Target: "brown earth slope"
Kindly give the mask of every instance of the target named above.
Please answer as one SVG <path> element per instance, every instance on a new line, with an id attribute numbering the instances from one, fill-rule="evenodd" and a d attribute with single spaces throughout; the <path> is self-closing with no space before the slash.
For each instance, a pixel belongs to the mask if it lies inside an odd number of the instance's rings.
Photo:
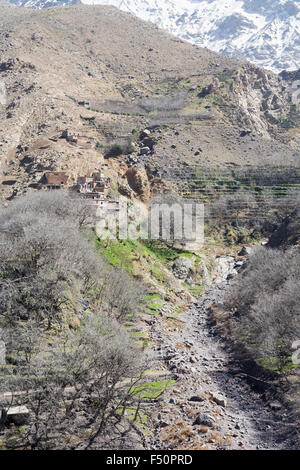
<path id="1" fill-rule="evenodd" d="M 286 83 L 275 75 L 251 65 L 193 46 L 162 31 L 153 25 L 110 7 L 92 6 L 59 7 L 38 11 L 0 6 L 0 163 L 1 194 L 3 198 L 10 198 L 36 184 L 47 169 L 66 171 L 73 178 L 101 167 L 116 181 L 124 179 L 128 166 L 145 166 L 152 177 L 151 183 L 159 187 L 161 169 L 184 167 L 232 167 L 250 165 L 293 165 L 299 162 L 299 124 Z M 124 155 L 114 159 L 104 159 L 107 148 L 115 142 L 133 144 L 131 156 Z M 73 130 L 86 137 L 90 144 L 72 144 L 59 137 L 65 129 Z M 139 138 L 139 131 L 150 127 L 150 135 Z"/>

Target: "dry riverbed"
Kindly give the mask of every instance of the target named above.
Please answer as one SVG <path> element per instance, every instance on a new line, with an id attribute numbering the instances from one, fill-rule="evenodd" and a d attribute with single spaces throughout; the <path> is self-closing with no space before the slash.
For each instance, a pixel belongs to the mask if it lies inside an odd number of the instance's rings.
<path id="1" fill-rule="evenodd" d="M 230 347 L 215 333 L 210 321 L 210 307 L 215 304 L 221 304 L 230 282 L 230 275 L 235 268 L 231 258 L 228 263 L 228 273 L 224 268 L 222 278 L 205 293 L 193 307 L 179 316 L 179 321 L 167 322 L 163 316 L 155 319 L 151 331 L 151 339 L 156 345 L 157 357 L 161 365 L 170 371 L 176 380 L 176 384 L 165 391 L 161 399 L 157 401 L 152 411 L 154 434 L 149 440 L 148 446 L 153 449 L 291 449 L 296 446 L 293 430 L 288 421 L 288 415 L 280 405 L 274 410 L 248 383 L 232 353 Z M 220 262 L 224 266 L 224 259 Z"/>

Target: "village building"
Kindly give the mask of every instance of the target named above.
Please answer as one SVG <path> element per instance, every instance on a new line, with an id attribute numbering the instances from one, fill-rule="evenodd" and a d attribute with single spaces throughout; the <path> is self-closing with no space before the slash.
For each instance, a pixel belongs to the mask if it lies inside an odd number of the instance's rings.
<path id="1" fill-rule="evenodd" d="M 66 139 L 68 143 L 76 144 L 84 148 L 91 148 L 92 144 L 96 143 L 94 138 L 82 135 L 78 132 L 71 130 L 64 130 L 61 137 Z"/>
<path id="2" fill-rule="evenodd" d="M 46 172 L 40 181 L 41 189 L 50 190 L 61 189 L 68 186 L 67 185 L 67 184 L 69 180 L 68 174 L 67 176 L 65 172 Z"/>
<path id="3" fill-rule="evenodd" d="M 96 172 L 89 176 L 78 177 L 77 183 L 74 187 L 75 191 L 85 194 L 97 194 L 101 193 L 103 194 L 107 192 L 110 188 L 110 178 L 106 178 L 101 172 Z"/>
<path id="4" fill-rule="evenodd" d="M 39 189 L 49 190 L 66 189 L 70 191 L 78 193 L 82 197 L 88 200 L 88 204 L 93 207 L 95 218 L 99 217 L 98 209 L 101 208 L 102 215 L 99 218 L 105 217 L 105 215 L 112 211 L 117 210 L 115 202 L 106 198 L 111 184 L 111 180 L 109 177 L 105 177 L 102 171 L 97 171 L 89 175 L 83 176 L 79 176 L 76 183 L 72 185 L 72 180 L 63 172 L 46 172 L 40 180 Z"/>

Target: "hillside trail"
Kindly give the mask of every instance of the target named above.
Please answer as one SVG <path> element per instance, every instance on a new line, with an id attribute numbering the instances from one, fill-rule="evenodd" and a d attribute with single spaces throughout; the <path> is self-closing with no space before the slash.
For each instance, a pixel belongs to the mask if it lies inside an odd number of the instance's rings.
<path id="1" fill-rule="evenodd" d="M 232 264 L 228 263 L 228 273 L 225 269 L 221 280 L 213 285 L 197 302 L 192 308 L 180 315 L 182 327 L 172 332 L 162 328 L 162 322 L 155 323 L 153 334 L 155 330 L 161 340 L 160 356 L 171 372 L 177 376 L 176 386 L 165 391 L 163 404 L 160 409 L 156 426 L 156 437 L 152 444 L 156 448 L 177 448 L 166 437 L 166 430 L 179 423 L 185 423 L 197 433 L 179 445 L 181 449 L 188 448 L 266 450 L 294 449 L 297 445 L 293 424 L 289 423 L 288 414 L 277 402 L 275 408 L 266 402 L 262 392 L 256 392 L 249 383 L 238 362 L 234 357 L 229 345 L 216 334 L 210 320 L 210 309 L 213 304 L 222 305 L 230 284 L 226 277 L 232 272 Z M 208 433 L 204 437 L 200 431 L 200 427 L 194 425 L 195 415 L 206 413 L 215 420 L 214 430 L 223 438 Z"/>

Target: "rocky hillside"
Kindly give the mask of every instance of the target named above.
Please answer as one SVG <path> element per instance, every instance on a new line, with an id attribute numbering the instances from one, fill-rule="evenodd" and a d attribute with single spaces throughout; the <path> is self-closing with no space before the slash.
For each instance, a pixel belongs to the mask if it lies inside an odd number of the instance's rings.
<path id="1" fill-rule="evenodd" d="M 277 76 L 251 65 L 192 45 L 162 31 L 158 27 L 110 7 L 80 5 L 38 11 L 1 6 L 0 25 L 0 119 L 1 194 L 5 198 L 10 198 L 31 186 L 35 187 L 45 172 L 50 169 L 65 171 L 73 178 L 101 167 L 118 183 L 130 184 L 135 196 L 147 198 L 151 193 L 141 194 L 141 182 L 149 177 L 152 188 L 160 188 L 172 170 L 208 167 L 235 168 L 240 166 L 293 165 L 299 161 L 299 117 L 291 103 L 291 96 L 286 82 Z M 82 135 L 89 144 L 81 145 L 68 142 L 62 137 L 65 130 L 71 130 Z M 122 155 L 115 158 L 107 158 L 110 147 L 117 143 L 122 149 Z M 136 168 L 128 173 L 129 166 Z"/>
<path id="2" fill-rule="evenodd" d="M 259 1 L 253 0 L 227 0 L 222 2 L 215 0 L 82 0 L 82 3 L 91 4 L 112 5 L 124 11 L 129 12 L 144 20 L 150 21 L 171 33 L 194 44 L 236 57 L 243 57 L 260 66 L 276 71 L 297 69 L 300 60 L 298 43 L 300 19 L 300 15 L 298 2 L 294 0 Z M 35 8 L 42 8 L 56 5 L 75 4 L 74 0 L 10 0 L 14 5 Z"/>

